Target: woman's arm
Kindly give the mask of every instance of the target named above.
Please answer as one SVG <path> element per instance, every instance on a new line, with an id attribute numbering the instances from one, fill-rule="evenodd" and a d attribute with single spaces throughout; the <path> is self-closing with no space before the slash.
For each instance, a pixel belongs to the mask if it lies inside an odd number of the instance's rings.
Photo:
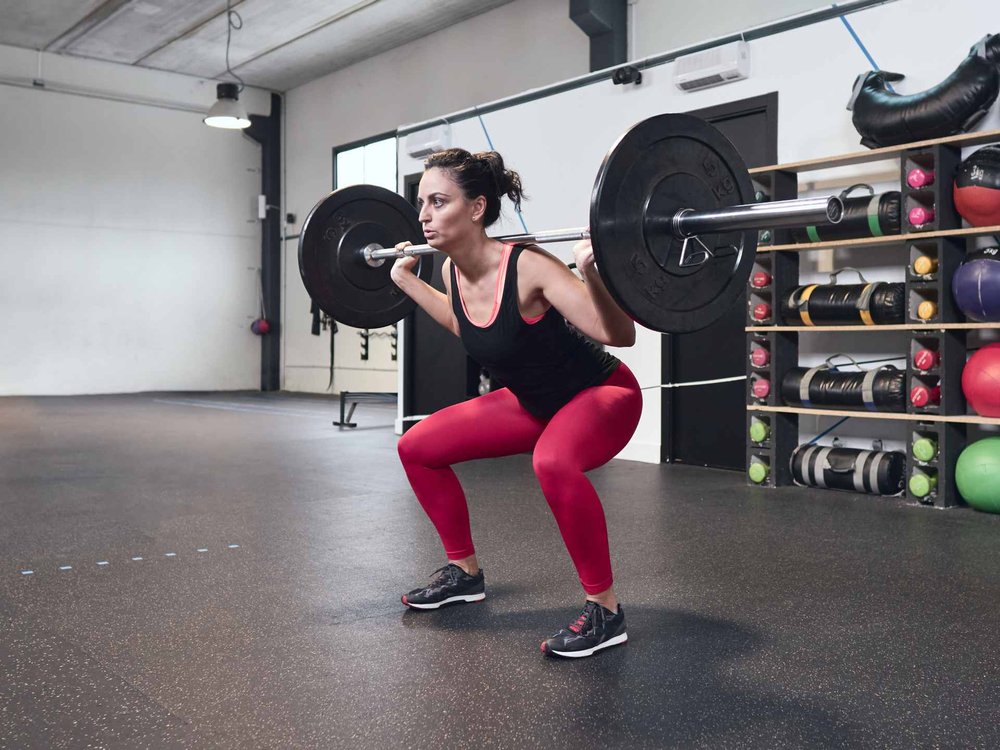
<path id="1" fill-rule="evenodd" d="M 410 256 L 397 259 L 390 272 L 391 279 L 402 292 L 412 299 L 439 324 L 456 335 L 460 335 L 457 319 L 455 318 L 448 295 L 439 292 L 414 274 L 413 269 L 419 260 L 419 256 Z M 450 290 L 450 279 L 449 275 L 450 259 L 446 258 L 442 266 L 442 274 L 446 288 Z M 406 242 L 396 246 L 398 250 L 411 243 Z"/>
<path id="2" fill-rule="evenodd" d="M 589 241 L 582 241 L 573 248 L 583 280 L 577 278 L 563 262 L 546 252 L 538 249 L 520 254 L 525 264 L 519 263 L 519 275 L 523 274 L 560 313 L 575 327 L 586 335 L 606 345 L 621 347 L 632 346 L 635 342 L 635 326 L 633 321 L 617 304 L 607 290 L 597 271 Z"/>

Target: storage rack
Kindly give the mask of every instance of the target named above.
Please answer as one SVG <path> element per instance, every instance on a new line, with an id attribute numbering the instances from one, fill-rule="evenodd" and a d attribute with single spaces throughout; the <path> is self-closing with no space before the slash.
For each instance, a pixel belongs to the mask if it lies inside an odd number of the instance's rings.
<path id="1" fill-rule="evenodd" d="M 811 243 L 790 243 L 788 232 L 762 232 L 754 270 L 770 274 L 769 285 L 749 288 L 747 318 L 747 468 L 763 463 L 767 478 L 750 484 L 773 488 L 792 484 L 790 459 L 798 444 L 800 413 L 909 422 L 905 495 L 909 500 L 939 507 L 952 507 L 960 502 L 953 475 L 956 460 L 964 445 L 967 424 L 1000 424 L 1000 419 L 968 415 L 960 381 L 966 358 L 966 333 L 972 329 L 1000 328 L 1000 323 L 965 323 L 963 314 L 955 307 L 950 288 L 951 276 L 965 258 L 967 241 L 983 235 L 1000 234 L 1000 226 L 963 228 L 952 199 L 953 176 L 962 156 L 960 149 L 1000 141 L 1000 130 L 968 134 L 749 170 L 756 189 L 770 200 L 798 198 L 798 173 L 889 160 L 898 161 L 901 187 L 901 235 Z M 906 374 L 906 393 L 917 385 L 940 388 L 940 402 L 918 408 L 908 401 L 907 413 L 884 413 L 784 406 L 779 388 L 786 371 L 798 365 L 798 334 L 852 331 L 871 333 L 889 330 L 911 331 Z M 780 324 L 781 299 L 799 285 L 799 253 L 816 250 L 835 250 L 861 246 L 875 250 L 884 247 L 909 247 L 905 284 L 906 322 L 900 325 L 801 326 Z M 927 462 L 914 457 L 912 445 L 920 437 L 929 437 L 937 444 L 937 454 Z M 930 186 L 912 188 L 905 178 L 914 166 L 936 173 Z M 939 361 L 927 370 L 916 370 L 912 355 L 922 347 L 937 352 Z M 936 482 L 929 494 L 916 498 L 910 487 L 910 478 L 921 472 Z M 911 207 L 933 208 L 934 218 L 917 227 L 908 222 Z M 913 261 L 922 254 L 937 262 L 932 273 L 921 275 L 914 271 Z M 756 366 L 751 359 L 752 350 L 763 347 L 769 355 L 766 365 Z M 770 317 L 757 321 L 751 313 L 761 302 L 770 306 Z M 925 319 L 917 316 L 921 301 L 934 302 L 934 313 Z M 762 378 L 770 383 L 769 393 L 758 398 L 754 388 Z M 751 427 L 757 436 L 766 435 L 762 441 L 752 439 Z"/>

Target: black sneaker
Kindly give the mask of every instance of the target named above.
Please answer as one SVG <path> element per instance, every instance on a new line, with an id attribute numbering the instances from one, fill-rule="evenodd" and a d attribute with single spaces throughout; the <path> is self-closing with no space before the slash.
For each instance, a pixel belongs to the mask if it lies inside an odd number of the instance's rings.
<path id="1" fill-rule="evenodd" d="M 541 650 L 548 656 L 557 656 L 575 658 L 590 656 L 602 649 L 625 643 L 627 638 L 624 610 L 619 604 L 618 613 L 614 613 L 595 602 L 588 600 L 578 618 L 566 628 L 541 643 Z"/>
<path id="2" fill-rule="evenodd" d="M 483 569 L 479 570 L 475 576 L 470 575 L 457 565 L 450 563 L 431 574 L 436 576 L 428 586 L 412 590 L 401 597 L 402 603 L 409 607 L 419 609 L 435 609 L 447 604 L 456 603 L 478 602 L 485 599 L 485 587 Z"/>

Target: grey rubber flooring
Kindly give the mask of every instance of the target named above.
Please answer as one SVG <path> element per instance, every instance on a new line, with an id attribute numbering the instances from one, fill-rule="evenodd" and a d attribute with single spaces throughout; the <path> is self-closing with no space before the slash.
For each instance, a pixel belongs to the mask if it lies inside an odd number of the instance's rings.
<path id="1" fill-rule="evenodd" d="M 306 748 L 639 747 L 643 748 L 1000 747 L 1000 518 L 964 509 L 938 512 L 884 499 L 796 488 L 774 491 L 748 488 L 738 473 L 617 461 L 590 474 L 605 501 L 619 594 L 628 615 L 630 643 L 585 660 L 556 662 L 540 655 L 539 641 L 575 618 L 583 596 L 526 456 L 465 464 L 458 469 L 469 495 L 474 534 L 487 578 L 487 601 L 428 613 L 404 611 L 398 595 L 424 581 L 444 560 L 436 535 L 413 498 L 396 456 L 392 406 L 361 405 L 355 431 L 330 426 L 338 408 L 332 399 L 243 393 L 0 399 L 0 748 Z"/>

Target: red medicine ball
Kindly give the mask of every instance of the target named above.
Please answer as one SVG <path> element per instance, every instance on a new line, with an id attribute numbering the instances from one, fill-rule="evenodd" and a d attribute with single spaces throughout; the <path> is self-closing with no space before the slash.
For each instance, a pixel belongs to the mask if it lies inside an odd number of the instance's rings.
<path id="1" fill-rule="evenodd" d="M 772 279 L 771 275 L 769 273 L 762 271 L 758 271 L 753 274 L 751 282 L 753 287 L 758 288 L 762 288 L 767 286 L 771 283 Z"/>
<path id="2" fill-rule="evenodd" d="M 757 380 L 753 383 L 752 390 L 755 397 L 762 399 L 766 398 L 770 392 L 770 382 L 767 378 L 762 378 Z"/>
<path id="3" fill-rule="evenodd" d="M 769 353 L 767 349 L 760 347 L 752 349 L 751 356 L 751 362 L 756 367 L 765 367 L 769 362 Z"/>
<path id="4" fill-rule="evenodd" d="M 964 368 L 962 378 L 962 387 L 967 400 L 976 413 L 985 417 L 1000 417 L 1000 343 L 991 343 L 981 348 L 971 356 Z"/>
<path id="5" fill-rule="evenodd" d="M 961 162 L 956 173 L 953 194 L 955 207 L 961 216 L 972 226 L 988 226 L 1000 224 L 1000 146 L 992 145 L 978 150 Z"/>
<path id="6" fill-rule="evenodd" d="M 757 303 L 753 309 L 753 318 L 756 320 L 761 321 L 769 319 L 771 315 L 771 308 L 769 304 L 765 303 Z"/>
<path id="7" fill-rule="evenodd" d="M 940 395 L 941 391 L 940 386 L 936 385 L 930 388 L 923 385 L 917 385 L 912 388 L 910 394 L 910 400 L 912 405 L 916 407 L 923 407 L 934 404 L 940 403 Z"/>
<path id="8" fill-rule="evenodd" d="M 918 370 L 927 371 L 938 364 L 940 359 L 938 353 L 929 349 L 924 348 L 917 351 L 914 355 L 913 359 L 914 365 Z"/>

